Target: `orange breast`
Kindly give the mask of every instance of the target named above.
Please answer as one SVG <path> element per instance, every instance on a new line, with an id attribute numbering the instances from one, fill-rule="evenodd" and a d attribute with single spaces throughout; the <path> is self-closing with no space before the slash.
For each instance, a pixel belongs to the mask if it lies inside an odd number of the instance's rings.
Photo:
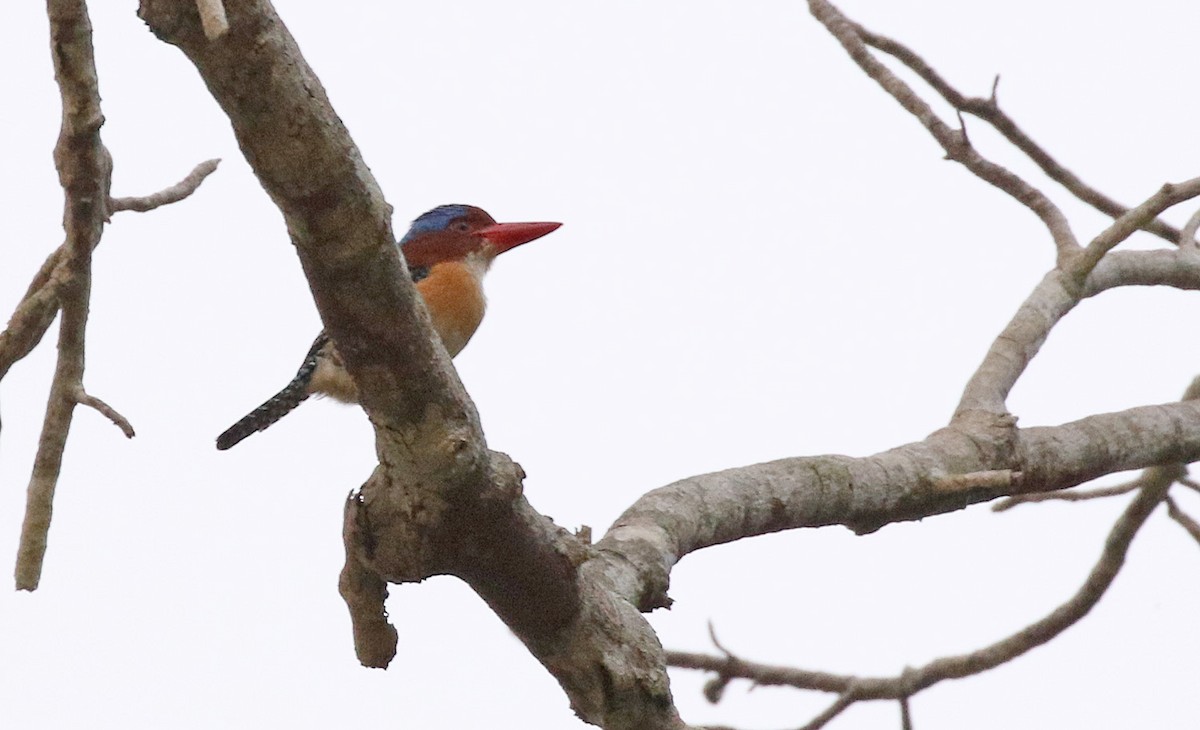
<path id="1" fill-rule="evenodd" d="M 416 284 L 430 312 L 433 324 L 449 354 L 453 357 L 463 349 L 478 327 L 484 315 L 485 305 L 481 279 L 483 271 L 476 265 L 457 261 L 434 265 L 427 276 Z"/>

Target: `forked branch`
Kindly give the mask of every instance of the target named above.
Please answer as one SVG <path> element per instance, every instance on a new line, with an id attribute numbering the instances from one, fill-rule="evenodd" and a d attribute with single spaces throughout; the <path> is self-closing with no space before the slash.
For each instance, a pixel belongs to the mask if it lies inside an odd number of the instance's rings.
<path id="1" fill-rule="evenodd" d="M 858 30 L 858 26 L 850 21 L 835 7 L 825 0 L 809 0 L 810 12 L 839 42 L 857 65 L 918 120 L 944 149 L 947 158 L 960 163 L 979 178 L 1000 189 L 1034 212 L 1047 227 L 1055 244 L 1060 262 L 1064 262 L 1079 251 L 1080 246 L 1067 220 L 1059 208 L 1042 192 L 1008 169 L 985 158 L 973 148 L 963 131 L 952 129 L 935 114 L 930 106 L 903 81 L 871 54 Z"/>
<path id="2" fill-rule="evenodd" d="M 994 81 L 991 93 L 987 98 L 965 96 L 951 85 L 919 55 L 895 39 L 875 33 L 856 23 L 852 23 L 853 28 L 866 44 L 895 58 L 919 76 L 956 110 L 982 119 L 994 128 L 1007 140 L 1032 160 L 1048 177 L 1057 182 L 1081 200 L 1115 219 L 1125 215 L 1130 209 L 1089 185 L 1061 164 L 1019 127 L 1013 119 L 1000 108 L 997 93 L 999 75 Z M 1143 229 L 1174 244 L 1180 240 L 1180 230 L 1154 217 L 1144 225 Z"/>
<path id="3" fill-rule="evenodd" d="M 217 161 L 204 162 L 179 184 L 146 198 L 110 198 L 112 161 L 99 136 L 103 122 L 92 45 L 92 30 L 84 0 L 49 0 L 52 57 L 64 111 L 62 126 L 53 157 L 64 192 L 65 241 L 43 264 L 0 337 L 0 379 L 40 342 L 58 312 L 62 309 L 57 361 L 31 477 L 14 575 L 17 589 L 34 591 L 40 582 L 52 513 L 53 500 L 75 406 L 82 405 L 93 408 L 113 422 L 126 437 L 132 438 L 135 430 L 126 418 L 103 400 L 87 393 L 83 385 L 86 331 L 90 303 L 91 257 L 111 212 L 122 210 L 148 210 L 188 197 L 216 167 Z"/>
<path id="4" fill-rule="evenodd" d="M 57 282 L 63 313 L 58 342 L 58 358 L 30 483 L 15 572 L 17 589 L 34 590 L 39 584 L 48 535 L 54 493 L 74 409 L 83 390 L 84 346 L 90 294 L 91 254 L 100 237 L 107 212 L 108 189 L 111 173 L 111 159 L 100 141 L 99 130 L 103 124 L 91 40 L 91 26 L 83 0 L 52 0 L 48 3 L 55 74 L 64 107 L 61 130 L 54 156 L 64 194 L 66 240 L 62 274 L 51 279 Z"/>

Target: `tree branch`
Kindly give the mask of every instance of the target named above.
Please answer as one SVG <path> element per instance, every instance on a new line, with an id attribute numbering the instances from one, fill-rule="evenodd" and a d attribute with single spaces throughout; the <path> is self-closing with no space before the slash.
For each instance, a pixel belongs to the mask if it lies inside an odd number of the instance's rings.
<path id="1" fill-rule="evenodd" d="M 1080 286 L 1073 280 L 1072 275 L 1056 269 L 1047 273 L 1022 304 L 1012 319 L 993 342 L 983 361 L 967 383 L 956 411 L 956 419 L 975 411 L 996 414 L 1005 414 L 1008 394 L 1043 345 L 1053 327 L 1081 301 L 1113 287 L 1129 285 L 1168 285 L 1186 289 L 1200 289 L 1200 256 L 1192 247 L 1169 251 L 1118 252 L 1104 257 Z"/>
<path id="2" fill-rule="evenodd" d="M 920 519 L 1015 493 L 1055 491 L 1075 486 L 1109 473 L 1200 459 L 1200 401 L 1186 401 L 1088 417 L 1055 427 L 1016 428 L 1003 419 L 967 418 L 920 441 L 867 457 L 824 456 L 791 458 L 692 477 L 647 493 L 621 516 L 596 546 L 601 551 L 621 556 L 610 564 L 610 579 L 644 610 L 669 604 L 666 591 L 672 566 L 687 553 L 746 537 L 797 528 L 843 525 L 863 535 L 892 522 Z M 997 470 L 1021 472 L 1020 484 L 986 480 L 963 490 L 944 489 L 946 476 Z"/>
<path id="3" fill-rule="evenodd" d="M 1114 247 L 1127 239 L 1135 232 L 1144 227 L 1160 213 L 1173 206 L 1200 196 L 1200 177 L 1177 184 L 1165 184 L 1153 195 L 1137 207 L 1130 210 L 1120 216 L 1088 245 L 1081 256 L 1075 257 L 1065 268 L 1067 274 L 1073 277 L 1076 282 L 1082 284 L 1101 259 Z"/>
<path id="4" fill-rule="evenodd" d="M 593 549 L 535 512 L 521 496 L 522 469 L 502 454 L 488 451 L 475 411 L 436 339 L 395 246 L 388 204 L 289 33 L 266 0 L 227 0 L 228 29 L 218 43 L 208 41 L 194 6 L 181 0 L 142 0 L 140 13 L 159 37 L 183 50 L 229 118 L 246 158 L 282 213 L 324 323 L 357 385 L 375 430 L 379 465 L 365 485 L 346 502 L 344 532 L 347 557 L 340 584 L 352 618 L 360 661 L 385 666 L 396 653 L 397 637 L 383 610 L 387 582 L 417 581 L 434 574 L 454 574 L 469 583 L 561 683 L 582 719 L 611 728 L 679 728 L 656 638 L 637 611 L 665 605 L 670 568 L 685 553 L 731 540 L 794 527 L 843 524 L 865 533 L 890 522 L 923 517 L 1015 492 L 1067 488 L 1107 472 L 1200 458 L 1200 404 L 1188 403 L 1148 407 L 1090 418 L 1053 428 L 1019 430 L 1000 412 L 968 412 L 928 439 L 865 459 L 834 456 L 791 459 L 692 478 L 647 494 L 631 508 Z M 1029 207 L 1048 225 L 1062 261 L 1081 250 L 1061 212 L 1037 189 L 976 153 L 960 131 L 952 130 L 870 54 L 832 5 L 812 0 L 813 10 L 860 65 L 928 128 L 950 157 Z M 955 478 L 982 472 L 1021 474 L 1021 479 Z M 1080 294 L 1065 294 L 1069 310 Z M 1091 273 L 1100 276 L 1108 256 Z"/>
<path id="5" fill-rule="evenodd" d="M 852 23 L 853 28 L 866 44 L 897 59 L 921 78 L 959 112 L 970 114 L 988 123 L 1012 144 L 1024 153 L 1049 177 L 1060 184 L 1081 200 L 1113 218 L 1118 218 L 1129 212 L 1128 208 L 1088 185 L 1057 161 L 1045 150 L 1035 142 L 1000 108 L 996 93 L 999 77 L 995 79 L 989 98 L 967 98 L 947 82 L 923 58 L 903 44 L 893 39 L 873 32 L 856 23 Z M 1172 243 L 1180 241 L 1180 230 L 1156 218 L 1145 223 L 1143 229 Z"/>
<path id="6" fill-rule="evenodd" d="M 381 609 L 384 582 L 417 581 L 434 574 L 453 574 L 468 582 L 560 682 L 581 719 L 609 728 L 681 728 L 671 697 L 661 647 L 643 616 L 613 592 L 603 572 L 592 567 L 590 548 L 534 511 L 521 495 L 522 470 L 504 455 L 487 450 L 476 412 L 440 345 L 395 245 L 389 205 L 290 34 L 266 0 L 225 0 L 229 29 L 216 44 L 205 38 L 195 6 L 180 0 L 142 0 L 139 13 L 159 38 L 179 48 L 190 59 L 229 118 L 244 155 L 284 217 L 323 322 L 358 387 L 362 403 L 375 428 L 379 467 L 346 505 L 346 562 L 341 585 L 353 620 L 360 661 L 377 666 L 387 663 L 395 649 Z"/>
<path id="7" fill-rule="evenodd" d="M 39 584 L 51 518 L 53 497 L 62 462 L 62 457 L 84 371 L 84 347 L 90 295 L 91 253 L 99 239 L 107 216 L 106 204 L 111 173 L 111 159 L 100 141 L 99 130 L 103 123 L 91 39 L 91 26 L 83 0 L 48 0 L 52 56 L 63 105 L 62 125 L 54 156 L 64 194 L 64 226 L 66 233 L 61 275 L 57 265 L 50 280 L 56 281 L 63 312 L 58 344 L 58 359 L 51 387 L 43 428 L 27 493 L 27 501 L 15 570 L 16 588 L 33 591 Z"/>
<path id="8" fill-rule="evenodd" d="M 221 159 L 211 159 L 197 165 L 188 175 L 179 182 L 160 191 L 146 196 L 113 198 L 108 203 L 110 212 L 130 211 L 147 212 L 162 206 L 179 202 L 193 194 L 207 177 L 217 169 Z"/>
<path id="9" fill-rule="evenodd" d="M 760 685 L 782 685 L 805 689 L 840 693 L 839 701 L 834 705 L 840 712 L 844 700 L 903 700 L 939 682 L 978 674 L 1008 662 L 1049 641 L 1080 620 L 1096 605 L 1119 573 L 1132 540 L 1156 506 L 1163 501 L 1180 468 L 1174 465 L 1148 469 L 1138 480 L 1139 492 L 1112 528 L 1098 561 L 1078 591 L 1069 599 L 1046 616 L 1004 639 L 971 653 L 936 659 L 920 668 L 908 669 L 894 677 L 858 677 L 748 662 L 737 657 L 722 648 L 723 656 L 667 651 L 667 661 L 671 666 L 715 672 L 722 681 L 738 678 L 749 679 Z"/>
<path id="10" fill-rule="evenodd" d="M 109 405 L 99 398 L 89 394 L 83 389 L 81 384 L 73 390 L 72 396 L 77 404 L 92 408 L 110 420 L 114 425 L 118 427 L 127 438 L 133 438 L 135 434 L 133 427 L 126 418 Z"/>
<path id="11" fill-rule="evenodd" d="M 825 0 L 809 0 L 808 5 L 813 16 L 829 30 L 859 67 L 920 122 L 943 148 L 948 158 L 960 163 L 979 178 L 1003 191 L 1031 210 L 1047 227 L 1055 244 L 1060 264 L 1077 254 L 1080 247 L 1064 215 L 1046 195 L 1007 169 L 981 156 L 972 146 L 962 130 L 953 130 L 941 121 L 925 101 L 870 53 L 858 31 L 859 26 L 851 22 L 835 7 Z"/>
<path id="12" fill-rule="evenodd" d="M 59 294 L 63 281 L 71 277 L 71 273 L 64 263 L 65 244 L 49 255 L 33 279 L 24 296 L 14 311 L 5 330 L 0 333 L 0 381 L 4 378 L 11 366 L 25 357 L 39 344 L 56 316 L 60 306 Z M 108 198 L 108 213 L 130 210 L 144 212 L 182 200 L 192 194 L 210 173 L 214 172 L 220 160 L 214 159 L 200 164 L 180 182 L 154 194 L 138 197 Z M 92 245 L 98 245 L 98 238 Z"/>
<path id="13" fill-rule="evenodd" d="M 1166 499 L 1168 511 L 1168 515 L 1185 529 L 1193 539 L 1200 543 L 1200 524 L 1193 518 L 1181 509 L 1169 495 Z"/>
<path id="14" fill-rule="evenodd" d="M 1089 490 L 1050 492 L 1045 492 L 1017 495 L 997 501 L 992 507 L 993 512 L 1006 511 L 1021 504 L 1051 501 L 1059 501 L 1076 502 L 1121 495 L 1137 489 L 1140 485 L 1136 480 L 1123 484 Z"/>

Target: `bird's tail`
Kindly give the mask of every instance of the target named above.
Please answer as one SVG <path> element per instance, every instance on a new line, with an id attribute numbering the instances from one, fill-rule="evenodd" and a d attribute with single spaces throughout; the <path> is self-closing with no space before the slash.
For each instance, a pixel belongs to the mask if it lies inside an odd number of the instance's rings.
<path id="1" fill-rule="evenodd" d="M 310 396 L 308 387 L 317 366 L 319 352 L 329 341 L 328 337 L 322 332 L 313 345 L 292 381 L 275 395 L 234 424 L 218 436 L 216 443 L 218 450 L 227 450 L 254 433 L 264 430 L 275 423 L 297 407 Z"/>

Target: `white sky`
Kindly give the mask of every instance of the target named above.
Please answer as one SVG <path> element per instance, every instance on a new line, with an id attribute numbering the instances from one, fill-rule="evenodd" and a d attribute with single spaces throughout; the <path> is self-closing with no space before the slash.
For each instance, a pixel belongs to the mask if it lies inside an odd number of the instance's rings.
<path id="1" fill-rule="evenodd" d="M 481 412 L 490 444 L 523 463 L 529 500 L 566 527 L 589 524 L 599 533 L 642 492 L 686 475 L 790 455 L 870 453 L 921 438 L 944 423 L 989 342 L 1052 262 L 1052 246 L 1034 216 L 950 163 L 915 121 L 860 73 L 799 2 L 411 3 L 316 3 L 277 3 L 396 210 L 396 228 L 440 202 L 477 203 L 501 220 L 563 220 L 562 230 L 499 261 L 489 278 L 490 316 L 456 365 Z M 96 255 L 86 386 L 130 417 L 139 435 L 130 443 L 96 413 L 78 411 L 59 488 L 42 589 L 31 595 L 0 590 L 0 726 L 19 728 L 331 728 L 367 723 L 426 728 L 580 728 L 555 682 L 468 589 L 450 578 L 394 589 L 388 609 L 400 632 L 400 655 L 387 672 L 358 667 L 338 583 L 342 499 L 373 467 L 371 430 L 359 409 L 315 401 L 228 453 L 213 449 L 214 436 L 289 380 L 320 325 L 280 218 L 242 160 L 227 123 L 180 52 L 157 41 L 135 16 L 135 2 L 92 3 L 115 195 L 152 193 L 212 156 L 226 160 L 192 200 L 148 215 L 119 214 Z M 839 527 L 760 538 L 691 555 L 673 572 L 674 609 L 650 616 L 666 647 L 705 651 L 709 618 L 726 644 L 747 658 L 840 672 L 885 673 L 987 644 L 1045 614 L 1079 587 L 1124 500 L 1072 506 L 1029 506 L 998 516 L 983 507 L 857 537 Z M 857 2 L 842 4 L 855 20 L 910 44 L 967 93 L 985 94 L 1000 71 L 1002 105 L 1067 166 L 1121 201 L 1138 202 L 1163 182 L 1197 176 L 1195 34 L 1200 8 L 1183 0 L 1090 3 L 1085 17 L 1076 2 Z M 912 702 L 917 728 L 1193 728 L 1200 709 L 1198 546 L 1160 512 L 1147 524 L 1114 588 L 1093 614 L 1053 643 L 983 677 L 941 684 Z M 1098 412 L 1175 399 L 1200 368 L 1196 294 L 1125 289 L 1084 304 L 1056 330 L 1009 403 L 1024 425 L 1053 424 Z M 45 255 L 61 241 L 61 198 L 50 157 L 60 118 L 41 4 L 12 3 L 1 26 L 0 313 L 7 316 Z M 52 335 L 0 385 L 0 561 L 12 561 L 54 353 Z M 802 726 L 831 697 L 733 684 L 717 708 L 700 698 L 701 674 L 673 673 L 674 697 L 687 720 L 761 729 Z M 1086 240 L 1105 222 L 1038 176 L 974 121 L 972 140 L 1050 192 Z M 894 703 L 853 707 L 833 729 L 899 727 Z"/>

